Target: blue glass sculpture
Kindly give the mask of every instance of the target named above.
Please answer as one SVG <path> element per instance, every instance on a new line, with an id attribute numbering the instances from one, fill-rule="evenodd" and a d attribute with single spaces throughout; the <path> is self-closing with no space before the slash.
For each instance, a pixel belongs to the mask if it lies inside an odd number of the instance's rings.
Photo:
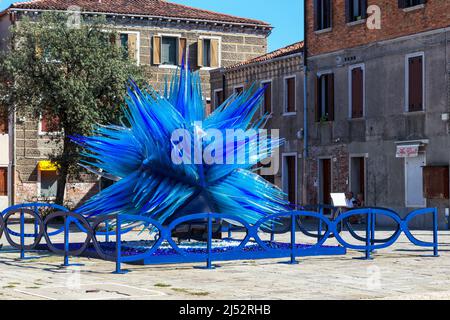
<path id="1" fill-rule="evenodd" d="M 209 116 L 205 116 L 205 106 L 202 97 L 200 77 L 198 73 L 189 71 L 187 66 L 183 66 L 180 72 L 173 75 L 170 84 L 166 83 L 163 92 L 158 92 L 149 86 L 141 90 L 133 81 L 129 82 L 126 99 L 126 104 L 123 108 L 124 117 L 122 125 L 97 125 L 91 137 L 77 136 L 71 137 L 73 141 L 83 147 L 83 159 L 81 165 L 91 171 L 117 182 L 90 199 L 76 211 L 90 217 L 108 214 L 128 214 L 146 216 L 165 224 L 182 215 L 204 212 L 224 213 L 241 217 L 250 223 L 254 223 L 266 215 L 287 211 L 288 204 L 282 191 L 253 172 L 254 165 L 273 153 L 282 141 L 276 138 L 235 140 L 225 139 L 228 130 L 241 130 L 257 132 L 262 126 L 265 117 L 253 124 L 252 120 L 261 103 L 265 88 L 250 90 L 231 96 Z M 201 158 L 205 149 L 213 156 L 235 157 L 244 154 L 247 161 L 224 161 L 220 163 L 207 163 Z M 189 136 L 177 141 L 173 140 L 173 132 L 189 132 Z M 208 136 L 211 131 L 216 133 L 215 138 Z M 178 159 L 185 159 L 181 164 L 173 160 Z"/>

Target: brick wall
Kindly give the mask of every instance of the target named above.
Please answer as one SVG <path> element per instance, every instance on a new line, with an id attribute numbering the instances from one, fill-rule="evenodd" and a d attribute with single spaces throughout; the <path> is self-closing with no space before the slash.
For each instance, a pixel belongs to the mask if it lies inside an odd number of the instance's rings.
<path id="1" fill-rule="evenodd" d="M 398 8 L 398 0 L 367 0 L 368 6 L 373 5 L 378 5 L 381 10 L 381 29 L 377 30 L 369 30 L 364 22 L 351 25 L 346 23 L 345 14 L 345 6 L 346 0 L 331 0 L 332 4 L 332 26 L 331 31 L 321 33 L 314 31 L 314 0 L 307 0 L 307 26 L 308 54 L 313 55 L 336 51 L 342 49 L 349 48 L 377 41 L 396 38 L 402 36 L 413 34 L 429 30 L 446 27 L 450 25 L 449 13 L 450 11 L 450 1 L 446 0 L 428 0 L 425 5 L 414 10 L 410 10 Z"/>

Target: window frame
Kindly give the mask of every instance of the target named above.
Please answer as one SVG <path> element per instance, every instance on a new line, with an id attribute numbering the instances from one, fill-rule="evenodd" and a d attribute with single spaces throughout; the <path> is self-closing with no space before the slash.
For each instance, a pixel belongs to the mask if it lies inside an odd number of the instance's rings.
<path id="1" fill-rule="evenodd" d="M 206 39 L 211 40 L 218 40 L 218 67 L 208 67 L 202 66 L 201 65 L 200 70 L 210 71 L 208 70 L 214 70 L 222 67 L 222 37 L 218 36 L 202 35 L 201 34 L 198 38 L 198 40 L 202 40 L 202 41 Z M 211 59 L 213 57 L 210 57 L 210 61 Z"/>
<path id="2" fill-rule="evenodd" d="M 233 94 L 236 94 L 237 93 L 237 89 L 243 88 L 242 89 L 242 94 L 245 90 L 245 86 L 243 85 L 235 85 L 237 86 L 233 86 Z"/>
<path id="3" fill-rule="evenodd" d="M 121 34 L 135 34 L 136 36 L 136 45 L 137 49 L 136 56 L 136 65 L 139 66 L 140 64 L 140 56 L 141 52 L 140 43 L 140 31 L 130 31 L 118 30 L 117 33 L 119 35 L 119 39 Z"/>
<path id="4" fill-rule="evenodd" d="M 319 78 L 323 76 L 323 75 L 327 75 L 332 74 L 334 77 L 335 73 L 332 69 L 328 69 L 326 70 L 320 71 L 316 73 L 316 83 L 313 85 L 317 86 L 317 78 Z M 333 98 L 334 103 L 333 104 L 333 118 L 332 120 L 328 119 L 324 122 L 333 122 L 336 120 L 335 107 L 335 90 L 333 90 L 334 97 Z M 320 123 L 323 116 L 323 114 L 321 117 L 317 118 L 317 116 L 319 115 L 315 114 L 315 123 Z M 318 109 L 320 108 L 320 112 L 322 111 L 321 108 L 321 106 L 317 106 Z M 314 97 L 315 101 L 317 101 L 317 97 L 318 96 Z M 318 88 L 316 88 L 316 91 L 318 95 Z M 315 110 L 316 113 L 318 110 Z M 333 85 L 334 87 L 334 83 L 333 81 Z"/>
<path id="5" fill-rule="evenodd" d="M 212 111 L 216 110 L 220 105 L 218 105 L 217 96 L 217 95 L 219 92 L 222 93 L 222 99 L 225 101 L 223 93 L 223 88 L 219 88 L 221 89 L 215 89 L 213 90 L 214 98 L 214 103 L 213 107 L 214 107 Z"/>
<path id="6" fill-rule="evenodd" d="M 405 59 L 404 63 L 405 67 L 404 73 L 405 77 L 404 85 L 405 83 L 404 98 L 404 113 L 408 114 L 415 113 L 421 113 L 426 111 L 426 91 L 425 89 L 426 85 L 425 78 L 426 80 L 425 73 L 425 53 L 422 51 L 418 52 L 412 53 L 405 55 Z M 414 111 L 409 111 L 409 60 L 416 57 L 422 57 L 422 110 Z"/>
<path id="7" fill-rule="evenodd" d="M 365 65 L 364 63 L 360 63 L 358 64 L 350 65 L 348 69 L 348 102 L 349 100 L 348 109 L 348 119 L 351 120 L 365 119 L 366 117 L 366 74 Z M 352 73 L 353 69 L 357 69 L 355 68 L 361 68 L 363 73 L 362 82 L 363 80 L 362 94 L 363 96 L 362 117 L 358 118 L 353 118 L 353 109 L 352 92 L 353 94 L 352 87 Z"/>
<path id="8" fill-rule="evenodd" d="M 167 69 L 178 69 L 181 67 L 178 65 L 179 57 L 179 42 L 183 35 L 179 34 L 161 33 L 159 33 L 155 35 L 161 37 L 161 62 L 158 66 L 158 68 Z M 174 65 L 167 64 L 163 64 L 162 58 L 163 54 L 163 49 L 162 45 L 163 39 L 164 37 L 175 38 L 177 39 L 176 44 L 176 64 Z"/>
<path id="9" fill-rule="evenodd" d="M 315 0 L 314 2 L 314 6 L 313 10 L 314 14 L 314 31 L 317 33 L 321 33 L 329 31 L 331 31 L 333 26 L 333 21 L 332 17 L 333 13 L 333 1 L 331 0 Z M 321 1 L 322 3 L 322 12 L 323 10 L 323 2 L 325 1 L 329 1 L 329 26 L 325 27 L 319 25 L 318 14 L 319 16 L 318 7 L 318 2 Z"/>
<path id="10" fill-rule="evenodd" d="M 42 195 L 42 171 L 40 170 L 38 170 L 38 174 L 37 181 L 38 179 L 37 188 L 37 197 L 40 199 L 46 198 L 51 199 L 55 199 L 57 195 L 53 196 L 46 196 Z M 55 182 L 58 183 L 58 181 Z M 57 172 L 56 175 L 57 177 Z"/>
<path id="11" fill-rule="evenodd" d="M 367 14 L 367 1 L 363 0 L 359 0 L 360 2 L 360 6 L 361 16 L 360 14 L 361 19 L 357 20 L 352 20 L 356 17 L 355 16 L 350 14 L 354 11 L 350 9 L 353 9 L 354 0 L 347 0 L 345 1 L 346 19 L 346 23 L 350 25 L 354 25 L 362 22 L 366 20 Z M 363 5 L 365 5 L 365 8 L 363 8 Z"/>
<path id="12" fill-rule="evenodd" d="M 294 75 L 286 76 L 283 77 L 283 116 L 289 116 L 296 115 L 297 113 L 297 96 L 296 98 L 297 90 L 297 76 L 295 73 Z M 288 100 L 289 102 L 288 95 L 288 86 L 287 84 L 289 79 L 294 79 L 294 111 L 288 111 Z"/>
<path id="13" fill-rule="evenodd" d="M 42 121 L 43 117 L 41 113 L 39 116 L 38 127 L 38 135 L 41 136 L 54 136 L 59 135 L 63 133 L 63 129 L 61 127 L 59 131 L 47 132 L 42 130 Z"/>
<path id="14" fill-rule="evenodd" d="M 266 83 L 267 84 L 270 83 L 271 87 L 270 86 L 271 96 L 271 110 L 270 114 L 267 115 L 269 119 L 270 118 L 273 116 L 274 112 L 274 97 L 273 78 L 269 78 L 271 79 L 267 79 L 261 80 L 260 85 L 262 89 Z M 260 115 L 261 117 L 264 116 L 265 112 L 265 106 L 264 104 L 260 110 Z M 262 100 L 265 101 L 265 98 Z"/>

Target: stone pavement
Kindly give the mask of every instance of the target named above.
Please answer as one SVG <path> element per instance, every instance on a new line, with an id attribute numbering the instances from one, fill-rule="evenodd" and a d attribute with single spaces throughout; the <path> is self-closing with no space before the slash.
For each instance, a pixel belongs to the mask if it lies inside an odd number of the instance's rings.
<path id="1" fill-rule="evenodd" d="M 22 261 L 18 260 L 18 253 L 9 251 L 7 244 L 0 252 L 0 300 L 16 299 L 271 299 L 450 299 L 450 232 L 444 231 L 439 233 L 440 257 L 432 257 L 432 249 L 412 246 L 403 234 L 395 245 L 374 254 L 375 259 L 370 261 L 359 260 L 363 253 L 349 250 L 346 256 L 302 257 L 298 266 L 278 263 L 289 259 L 246 261 L 217 262 L 218 269 L 210 270 L 194 269 L 193 265 L 137 266 L 123 265 L 130 273 L 123 275 L 112 274 L 114 263 L 94 259 L 80 258 L 71 258 L 71 263 L 80 263 L 84 266 L 61 267 L 62 257 L 41 253 L 27 253 L 29 259 Z M 422 239 L 430 238 L 432 232 L 416 230 L 415 235 Z"/>

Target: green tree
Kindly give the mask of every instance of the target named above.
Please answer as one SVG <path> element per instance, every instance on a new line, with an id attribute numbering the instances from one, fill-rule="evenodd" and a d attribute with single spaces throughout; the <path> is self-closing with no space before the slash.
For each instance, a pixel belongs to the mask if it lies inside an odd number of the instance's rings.
<path id="1" fill-rule="evenodd" d="M 51 160 L 58 164 L 58 185 L 56 203 L 64 204 L 64 191 L 68 177 L 79 177 L 83 169 L 77 165 L 80 158 L 79 148 L 69 140 L 71 135 L 88 135 L 95 123 L 118 123 L 121 114 L 120 110 L 126 90 L 126 84 L 129 78 L 135 79 L 139 84 L 143 79 L 143 75 L 135 62 L 130 60 L 125 50 L 116 45 L 117 34 L 108 27 L 105 18 L 95 18 L 75 26 L 68 24 L 68 15 L 63 13 L 46 13 L 33 20 L 25 18 L 11 28 L 10 48 L 4 53 L 0 63 L 0 71 L 3 78 L 0 84 L 0 96 L 4 106 L 8 106 L 9 112 L 14 111 L 36 117 L 42 116 L 48 119 L 58 119 L 58 126 L 60 133 L 52 138 L 57 145 L 54 153 L 49 156 Z"/>

